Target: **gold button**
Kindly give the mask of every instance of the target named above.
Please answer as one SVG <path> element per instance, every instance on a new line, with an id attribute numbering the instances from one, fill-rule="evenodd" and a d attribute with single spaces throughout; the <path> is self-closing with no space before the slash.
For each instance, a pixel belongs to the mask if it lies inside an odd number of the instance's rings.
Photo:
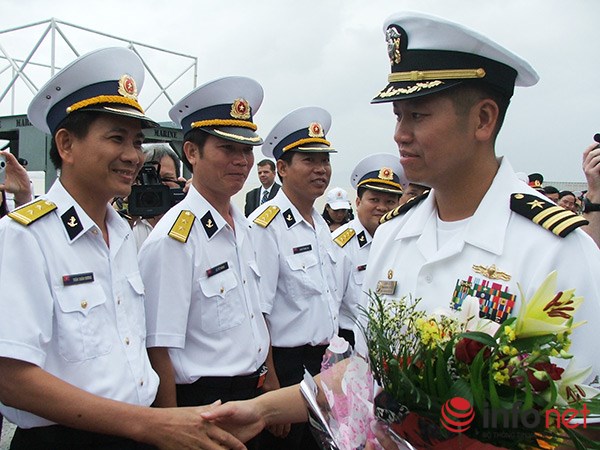
<path id="1" fill-rule="evenodd" d="M 126 337 L 125 340 L 125 344 L 128 345 L 130 344 L 130 341 L 128 337 Z"/>
<path id="2" fill-rule="evenodd" d="M 83 309 L 86 309 L 88 305 L 88 302 L 86 300 L 82 300 L 80 304 Z"/>
<path id="3" fill-rule="evenodd" d="M 221 294 L 224 293 L 224 288 L 222 287 L 221 286 L 220 291 Z"/>
<path id="4" fill-rule="evenodd" d="M 98 234 L 98 230 L 94 229 L 92 230 L 92 234 L 97 235 Z"/>

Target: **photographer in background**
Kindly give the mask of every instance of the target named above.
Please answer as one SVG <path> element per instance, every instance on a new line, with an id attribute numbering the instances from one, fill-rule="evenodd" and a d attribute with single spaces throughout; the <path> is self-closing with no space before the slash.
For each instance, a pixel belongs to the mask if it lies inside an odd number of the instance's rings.
<path id="1" fill-rule="evenodd" d="M 6 164 L 4 169 L 5 173 L 5 181 L 0 184 L 0 218 L 9 213 L 14 207 L 18 207 L 32 200 L 33 196 L 31 183 L 25 167 L 22 166 L 14 155 L 8 151 L 0 151 L 0 155 L 5 158 Z M 6 193 L 12 193 L 14 205 L 7 201 Z"/>
<path id="2" fill-rule="evenodd" d="M 186 180 L 181 175 L 181 160 L 174 150 L 166 143 L 161 143 L 157 144 L 143 144 L 143 150 L 145 157 L 145 163 L 155 163 L 160 181 L 164 185 L 172 189 L 178 189 L 184 187 Z M 134 217 L 132 223 L 133 233 L 137 244 L 138 252 L 143 243 L 154 227 L 164 214 L 151 217 Z"/>

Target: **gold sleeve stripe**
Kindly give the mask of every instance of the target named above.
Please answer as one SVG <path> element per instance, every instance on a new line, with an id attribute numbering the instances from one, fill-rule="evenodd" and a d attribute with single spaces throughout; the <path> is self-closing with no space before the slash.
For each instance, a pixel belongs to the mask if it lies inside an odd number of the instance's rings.
<path id="1" fill-rule="evenodd" d="M 573 216 L 573 212 L 566 210 L 552 216 L 542 223 L 542 226 L 547 229 L 551 230 L 554 225 L 559 224 L 563 221 Z"/>
<path id="2" fill-rule="evenodd" d="M 556 226 L 552 231 L 554 233 L 560 236 L 566 231 L 570 231 L 570 228 L 574 226 L 576 227 L 584 225 L 587 225 L 588 222 L 584 219 L 578 216 L 569 218 L 562 223 Z"/>

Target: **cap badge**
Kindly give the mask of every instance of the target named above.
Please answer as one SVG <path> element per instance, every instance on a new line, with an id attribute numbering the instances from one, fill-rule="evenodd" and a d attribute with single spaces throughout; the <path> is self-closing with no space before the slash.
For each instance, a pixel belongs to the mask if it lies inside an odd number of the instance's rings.
<path id="1" fill-rule="evenodd" d="M 324 137 L 324 134 L 323 129 L 321 124 L 317 122 L 314 122 L 309 125 L 308 130 L 309 137 Z"/>
<path id="2" fill-rule="evenodd" d="M 393 27 L 389 27 L 386 32 L 386 39 L 388 50 L 388 54 L 390 61 L 390 65 L 399 64 L 401 61 L 401 54 L 400 50 L 401 40 L 401 36 L 398 30 Z"/>
<path id="3" fill-rule="evenodd" d="M 250 119 L 250 107 L 248 101 L 242 98 L 239 98 L 234 101 L 232 105 L 230 114 L 232 118 L 239 119 Z"/>
<path id="4" fill-rule="evenodd" d="M 130 99 L 137 100 L 137 95 L 138 95 L 136 83 L 134 79 L 129 74 L 125 74 L 120 77 L 119 82 L 118 93 L 123 96 Z"/>
<path id="5" fill-rule="evenodd" d="M 390 168 L 384 167 L 380 169 L 378 176 L 379 179 L 386 180 L 392 180 L 393 178 L 393 170 Z"/>

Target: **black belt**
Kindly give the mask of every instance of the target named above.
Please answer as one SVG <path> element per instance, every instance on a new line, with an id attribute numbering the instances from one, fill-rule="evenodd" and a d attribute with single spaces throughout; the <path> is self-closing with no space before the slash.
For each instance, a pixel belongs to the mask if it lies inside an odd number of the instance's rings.
<path id="1" fill-rule="evenodd" d="M 267 371 L 267 367 L 263 365 L 259 369 L 250 375 L 227 377 L 202 377 L 193 383 L 191 384 L 200 388 L 217 389 L 229 390 L 230 391 L 234 390 L 260 389 L 264 383 Z"/>

